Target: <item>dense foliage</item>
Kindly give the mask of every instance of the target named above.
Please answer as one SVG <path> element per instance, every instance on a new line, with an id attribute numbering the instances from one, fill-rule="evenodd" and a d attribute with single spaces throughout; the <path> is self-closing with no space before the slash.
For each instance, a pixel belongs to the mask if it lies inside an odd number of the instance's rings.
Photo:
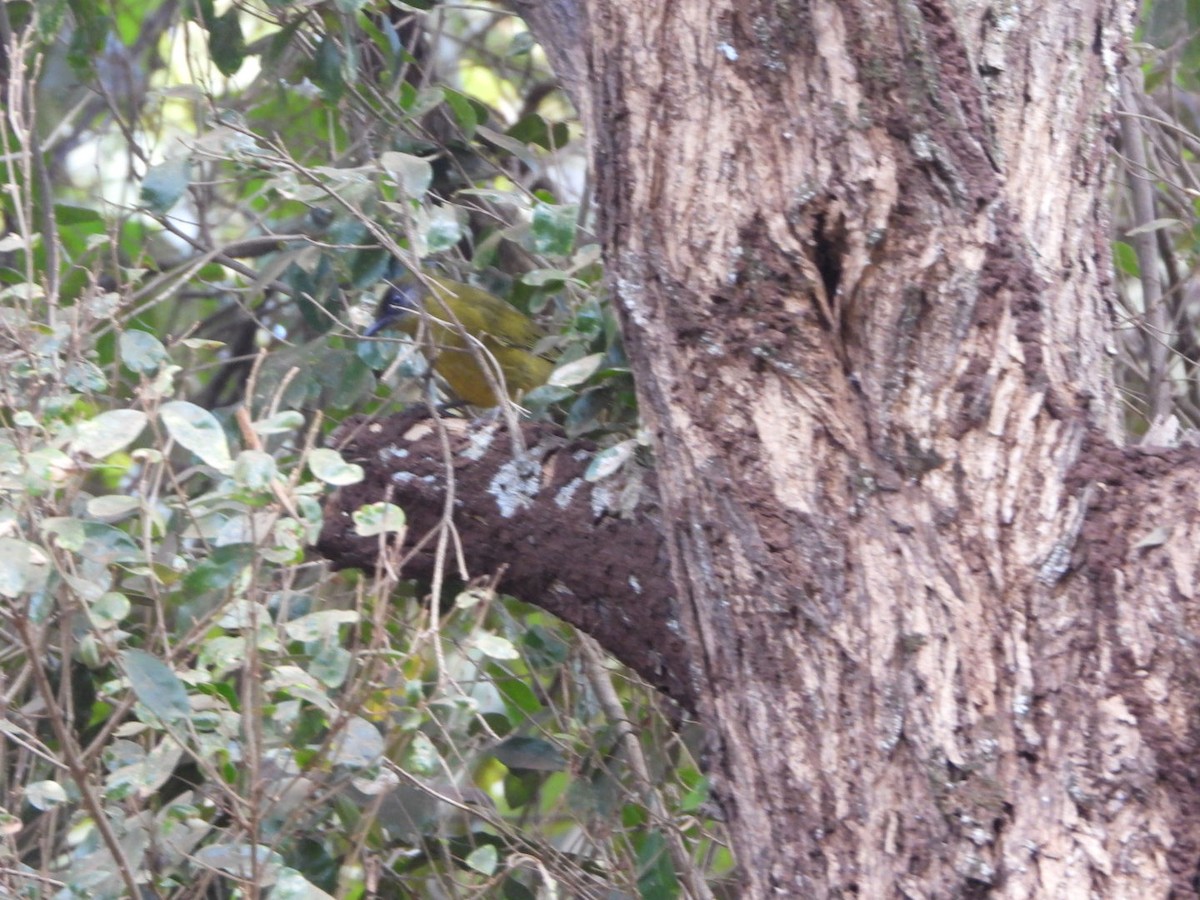
<path id="1" fill-rule="evenodd" d="M 521 22 L 498 8 L 354 2 L 237 4 L 132 0 L 101 4 L 62 1 L 0 6 L 4 84 L 0 342 L 0 658 L 5 708 L 0 723 L 0 893 L 27 897 L 422 896 L 673 896 L 719 889 L 731 868 L 692 746 L 674 733 L 651 693 L 563 624 L 496 591 L 489 572 L 462 572 L 449 527 L 433 537 L 446 549 L 444 575 L 434 585 L 405 582 L 402 571 L 333 574 L 307 551 L 320 526 L 324 493 L 361 476 L 326 440 L 347 413 L 385 414 L 399 404 L 451 401 L 415 339 L 399 334 L 363 339 L 380 297 L 406 270 L 480 286 L 538 321 L 546 336 L 532 351 L 556 361 L 553 378 L 506 412 L 548 417 L 608 449 L 596 478 L 639 453 L 631 380 L 600 282 L 577 122 Z M 404 528 L 403 510 L 382 504 L 359 511 L 360 533 L 383 536 Z"/>

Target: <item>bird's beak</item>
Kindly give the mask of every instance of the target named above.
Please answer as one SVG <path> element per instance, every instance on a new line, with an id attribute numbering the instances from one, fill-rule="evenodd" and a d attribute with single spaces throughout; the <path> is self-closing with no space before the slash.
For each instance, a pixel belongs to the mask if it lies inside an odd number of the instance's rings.
<path id="1" fill-rule="evenodd" d="M 401 317 L 394 314 L 387 314 L 380 317 L 363 333 L 363 337 L 372 337 L 391 326 Z"/>

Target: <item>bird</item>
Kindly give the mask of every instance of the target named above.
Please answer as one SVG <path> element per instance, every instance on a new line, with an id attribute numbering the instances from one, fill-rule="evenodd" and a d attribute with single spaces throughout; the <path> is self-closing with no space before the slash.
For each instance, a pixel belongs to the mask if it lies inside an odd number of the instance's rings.
<path id="1" fill-rule="evenodd" d="M 427 275 L 418 282 L 410 276 L 390 284 L 377 309 L 375 322 L 363 334 L 368 338 L 392 327 L 416 337 L 423 320 L 427 320 L 425 348 L 432 366 L 459 399 L 476 407 L 493 407 L 500 404 L 492 384 L 499 381 L 496 365 L 503 375 L 503 387 L 511 400 L 546 383 L 555 365 L 533 350 L 546 333 L 529 317 L 505 301 L 480 288 L 443 277 Z"/>

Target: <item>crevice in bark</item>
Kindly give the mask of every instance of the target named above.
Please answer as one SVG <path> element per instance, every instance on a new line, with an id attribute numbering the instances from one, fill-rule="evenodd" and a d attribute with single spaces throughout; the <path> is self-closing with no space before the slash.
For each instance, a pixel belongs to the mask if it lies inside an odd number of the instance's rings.
<path id="1" fill-rule="evenodd" d="M 829 222 L 825 212 L 819 212 L 815 217 L 813 232 L 813 260 L 821 275 L 826 296 L 831 306 L 835 304 L 841 280 L 843 260 L 847 247 L 847 242 L 844 218 L 840 217 L 834 222 Z"/>
<path id="2" fill-rule="evenodd" d="M 346 421 L 332 439 L 347 460 L 363 466 L 364 480 L 336 492 L 330 499 L 316 549 L 337 568 L 375 569 L 380 563 L 380 539 L 356 535 L 352 514 L 365 504 L 386 501 L 404 509 L 408 525 L 403 545 L 386 548 L 390 562 L 403 560 L 400 576 L 426 581 L 432 576 L 437 541 L 428 538 L 442 525 L 447 487 L 443 440 L 448 440 L 453 461 L 454 525 L 471 576 L 503 572 L 500 588 L 557 616 L 593 636 L 609 652 L 688 711 L 695 707 L 686 649 L 678 631 L 654 474 L 634 465 L 595 484 L 583 478 L 595 448 L 586 441 L 569 441 L 556 427 L 541 422 L 523 425 L 525 456 L 515 461 L 505 426 L 494 420 L 443 419 L 435 424 L 420 409 L 373 422 L 357 416 Z"/>

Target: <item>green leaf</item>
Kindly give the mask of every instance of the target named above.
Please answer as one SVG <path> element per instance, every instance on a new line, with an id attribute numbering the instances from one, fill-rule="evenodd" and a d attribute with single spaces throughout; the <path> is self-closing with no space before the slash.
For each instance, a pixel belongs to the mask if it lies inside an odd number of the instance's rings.
<path id="1" fill-rule="evenodd" d="M 487 876 L 491 876 L 497 868 L 499 856 L 496 847 L 490 844 L 484 844 L 473 851 L 468 855 L 465 861 L 468 867 Z"/>
<path id="2" fill-rule="evenodd" d="M 473 137 L 477 126 L 481 118 L 472 101 L 468 97 L 456 91 L 447 89 L 444 92 L 445 100 L 465 137 L 469 140 Z"/>
<path id="3" fill-rule="evenodd" d="M 210 54 L 214 64 L 221 73 L 227 77 L 237 74 L 242 65 L 245 57 L 246 45 L 236 4 L 213 21 L 210 27 L 209 42 Z"/>
<path id="4" fill-rule="evenodd" d="M 1140 277 L 1140 267 L 1136 252 L 1132 246 L 1122 241 L 1113 241 L 1113 247 L 1114 261 L 1118 270 L 1124 274 L 1135 278 Z"/>
<path id="5" fill-rule="evenodd" d="M 71 32 L 70 42 L 67 53 L 67 60 L 77 76 L 82 80 L 88 80 L 95 62 L 102 52 L 112 23 L 111 19 L 103 14 L 103 8 L 100 4 L 75 0 L 69 4 L 75 17 L 75 27 Z"/>
<path id="6" fill-rule="evenodd" d="M 516 873 L 510 873 L 503 881 L 500 894 L 501 900 L 537 900 L 537 896 L 518 880 Z"/>
<path id="7" fill-rule="evenodd" d="M 547 150 L 561 149 L 569 140 L 569 130 L 567 125 L 561 122 L 550 125 L 539 113 L 529 113 L 506 131 L 506 135 L 524 143 L 532 143 Z"/>
<path id="8" fill-rule="evenodd" d="M 359 614 L 353 610 L 343 610 L 331 609 L 314 612 L 284 623 L 282 627 L 288 639 L 293 641 L 308 642 L 333 639 L 337 637 L 340 626 L 359 622 Z"/>
<path id="9" fill-rule="evenodd" d="M 542 705 L 535 691 L 525 682 L 515 678 L 497 678 L 494 682 L 496 688 L 505 700 L 510 709 L 510 717 L 514 722 L 519 721 L 525 716 L 531 716 L 542 711 Z"/>
<path id="10" fill-rule="evenodd" d="M 406 526 L 406 517 L 403 509 L 390 503 L 381 502 L 364 505 L 353 513 L 353 520 L 355 524 L 355 533 L 360 536 L 367 537 L 390 532 L 401 532 Z"/>
<path id="11" fill-rule="evenodd" d="M 666 842 L 661 833 L 657 831 L 652 831 L 644 837 L 638 850 L 638 896 L 644 900 L 674 900 L 679 894 L 679 886 L 670 856 L 666 849 Z"/>
<path id="12" fill-rule="evenodd" d="M 375 764 L 382 758 L 385 748 L 383 739 L 377 727 L 361 717 L 351 717 L 334 737 L 330 751 L 330 759 L 333 764 L 354 768 L 365 768 Z"/>
<path id="13" fill-rule="evenodd" d="M 197 666 L 204 669 L 211 670 L 213 675 L 217 677 L 242 665 L 246 658 L 246 639 L 242 636 L 219 635 L 203 642 L 197 657 Z"/>
<path id="14" fill-rule="evenodd" d="M 103 225 L 103 219 L 97 211 L 89 207 L 83 207 L 64 204 L 55 204 L 54 208 L 56 222 L 61 226 L 71 227 L 80 225 L 95 224 Z"/>
<path id="15" fill-rule="evenodd" d="M 104 629 L 115 627 L 130 614 L 132 608 L 129 599 L 122 593 L 110 591 L 104 593 L 96 601 L 89 605 L 87 610 L 92 623 L 98 628 Z"/>
<path id="16" fill-rule="evenodd" d="M 183 754 L 183 747 L 169 736 L 158 742 L 148 753 L 138 755 L 124 764 L 113 769 L 105 782 L 105 796 L 112 801 L 133 797 L 144 799 L 150 797 L 171 778 Z"/>
<path id="17" fill-rule="evenodd" d="M 522 641 L 524 659 L 532 669 L 548 669 L 558 667 L 566 661 L 570 653 L 568 645 L 556 631 L 535 622 L 527 628 Z"/>
<path id="18" fill-rule="evenodd" d="M 532 233 L 536 252 L 549 255 L 569 256 L 574 243 L 578 213 L 578 208 L 574 205 L 552 205 L 538 202 L 534 209 L 532 223 Z"/>
<path id="19" fill-rule="evenodd" d="M 424 231 L 424 236 L 427 249 L 429 253 L 437 253 L 452 248 L 462 239 L 463 231 L 456 208 L 450 206 L 435 206 L 428 211 L 428 216 Z"/>
<path id="20" fill-rule="evenodd" d="M 208 557 L 192 568 L 183 579 L 182 589 L 185 594 L 192 597 L 205 593 L 222 591 L 229 587 L 252 561 L 255 554 L 254 544 L 238 543 L 215 548 Z"/>
<path id="21" fill-rule="evenodd" d="M 124 531 L 103 523 L 84 521 L 83 526 L 84 542 L 78 552 L 81 557 L 105 566 L 116 564 L 145 562 L 144 550 Z"/>
<path id="22" fill-rule="evenodd" d="M 551 374 L 547 381 L 548 385 L 560 387 L 569 387 L 581 384 L 586 381 L 599 370 L 605 359 L 605 353 L 595 353 L 558 366 Z"/>
<path id="23" fill-rule="evenodd" d="M 101 392 L 108 387 L 107 378 L 99 367 L 87 360 L 74 359 L 67 363 L 64 375 L 64 381 L 66 385 L 74 390 L 85 392 Z"/>
<path id="24" fill-rule="evenodd" d="M 284 867 L 279 872 L 270 894 L 271 900 L 333 900 L 332 896 L 314 885 L 295 869 Z"/>
<path id="25" fill-rule="evenodd" d="M 275 667 L 268 678 L 264 687 L 267 693 L 281 692 L 294 698 L 306 701 L 329 715 L 335 714 L 337 710 L 319 681 L 297 666 L 281 665 Z"/>
<path id="26" fill-rule="evenodd" d="M 148 416 L 140 410 L 123 409 L 104 412 L 78 426 L 77 434 L 71 445 L 71 453 L 88 455 L 96 459 L 103 459 L 125 448 L 139 437 L 147 422 Z"/>
<path id="27" fill-rule="evenodd" d="M 431 164 L 420 157 L 394 151 L 387 151 L 380 156 L 380 165 L 393 176 L 395 182 L 409 199 L 420 199 L 432 184 L 433 172 Z"/>
<path id="28" fill-rule="evenodd" d="M 41 548 L 36 545 L 17 538 L 4 537 L 0 539 L 0 596 L 14 598 L 24 593 L 38 590 L 44 585 L 49 573 L 49 559 Z"/>
<path id="29" fill-rule="evenodd" d="M 404 756 L 402 767 L 407 771 L 416 775 L 433 776 L 442 771 L 443 765 L 440 755 L 433 743 L 423 732 L 415 732 Z"/>
<path id="30" fill-rule="evenodd" d="M 468 587 L 467 589 L 459 593 L 455 598 L 454 604 L 457 609 L 468 609 L 473 607 L 486 600 L 489 600 L 494 597 L 494 592 L 482 587 Z"/>
<path id="31" fill-rule="evenodd" d="M 444 99 L 444 89 L 437 85 L 414 90 L 408 85 L 401 85 L 401 105 L 412 119 L 419 119 L 440 106 Z"/>
<path id="32" fill-rule="evenodd" d="M 253 430 L 261 436 L 266 436 L 290 432 L 304 426 L 304 416 L 299 411 L 287 410 L 275 414 L 263 420 L 253 423 Z"/>
<path id="33" fill-rule="evenodd" d="M 566 759 L 561 750 L 552 744 L 542 739 L 528 736 L 511 736 L 492 748 L 492 755 L 510 769 L 519 769 L 539 771 L 559 771 L 566 769 Z"/>
<path id="34" fill-rule="evenodd" d="M 332 688 L 341 687 L 349 673 L 350 666 L 353 661 L 353 655 L 343 647 L 331 644 L 327 644 L 322 646 L 312 658 L 309 667 L 309 673 L 327 687 Z"/>
<path id="35" fill-rule="evenodd" d="M 33 807 L 39 810 L 44 810 L 66 803 L 68 798 L 65 789 L 56 781 L 45 780 L 32 782 L 25 787 L 25 798 Z"/>
<path id="36" fill-rule="evenodd" d="M 206 29 L 211 29 L 216 17 L 215 15 L 214 0 L 196 0 L 196 11 L 199 13 L 200 19 Z"/>
<path id="37" fill-rule="evenodd" d="M 52 517 L 42 521 L 41 530 L 43 535 L 56 537 L 55 544 L 60 548 L 69 552 L 76 553 L 82 549 L 87 539 L 84 520 L 68 517 Z"/>
<path id="38" fill-rule="evenodd" d="M 90 517 L 109 523 L 123 519 L 140 508 L 142 501 L 138 496 L 134 496 L 122 494 L 96 496 L 86 503 L 86 511 Z"/>
<path id="39" fill-rule="evenodd" d="M 142 203 L 153 212 L 165 214 L 177 203 L 189 186 L 190 180 L 190 161 L 185 157 L 171 159 L 149 169 L 143 181 L 140 195 Z"/>
<path id="40" fill-rule="evenodd" d="M 159 659 L 141 650 L 124 650 L 119 655 L 122 668 L 138 700 L 161 721 L 168 724 L 178 724 L 186 721 L 190 714 L 190 707 L 185 686 L 172 669 Z"/>
<path id="41" fill-rule="evenodd" d="M 524 142 L 512 138 L 507 135 L 481 125 L 476 129 L 479 136 L 499 148 L 511 154 L 534 169 L 540 168 L 536 154 L 529 149 Z"/>
<path id="42" fill-rule="evenodd" d="M 127 330 L 120 335 L 119 345 L 122 362 L 131 371 L 142 374 L 154 374 L 169 357 L 163 344 L 153 335 L 141 330 Z"/>
<path id="43" fill-rule="evenodd" d="M 326 33 L 319 46 L 310 73 L 311 79 L 334 103 L 341 97 L 345 89 L 345 84 L 342 70 L 344 59 L 341 51 L 332 35 Z"/>
<path id="44" fill-rule="evenodd" d="M 176 442 L 193 453 L 207 464 L 226 474 L 232 467 L 232 462 L 225 434 L 216 418 L 208 411 L 187 401 L 170 401 L 160 408 L 160 418 L 167 431 Z"/>
<path id="45" fill-rule="evenodd" d="M 275 459 L 268 452 L 257 450 L 243 450 L 238 455 L 234 463 L 232 473 L 236 482 L 252 491 L 262 491 L 268 489 L 273 481 L 278 475 L 278 471 Z"/>
<path id="46" fill-rule="evenodd" d="M 538 790 L 543 782 L 544 776 L 536 772 L 523 770 L 512 770 L 505 776 L 503 784 L 505 802 L 514 809 L 519 809 L 528 805 L 536 799 Z"/>
<path id="47" fill-rule="evenodd" d="M 512 642 L 505 638 L 497 635 L 486 633 L 478 634 L 474 641 L 475 647 L 490 658 L 501 660 L 512 660 L 517 659 L 521 656 Z"/>
<path id="48" fill-rule="evenodd" d="M 341 486 L 357 483 L 363 480 L 364 474 L 362 467 L 358 465 L 345 462 L 337 451 L 329 448 L 318 448 L 311 451 L 307 460 L 308 468 L 316 478 L 329 484 Z"/>
<path id="49" fill-rule="evenodd" d="M 54 447 L 42 446 L 25 455 L 24 460 L 26 471 L 26 489 L 35 494 L 40 494 L 64 483 L 78 468 L 72 459 L 66 454 Z"/>
<path id="50" fill-rule="evenodd" d="M 633 439 L 628 439 L 597 453 L 589 465 L 584 475 L 584 479 L 589 482 L 598 482 L 620 470 L 636 451 L 637 441 Z"/>

